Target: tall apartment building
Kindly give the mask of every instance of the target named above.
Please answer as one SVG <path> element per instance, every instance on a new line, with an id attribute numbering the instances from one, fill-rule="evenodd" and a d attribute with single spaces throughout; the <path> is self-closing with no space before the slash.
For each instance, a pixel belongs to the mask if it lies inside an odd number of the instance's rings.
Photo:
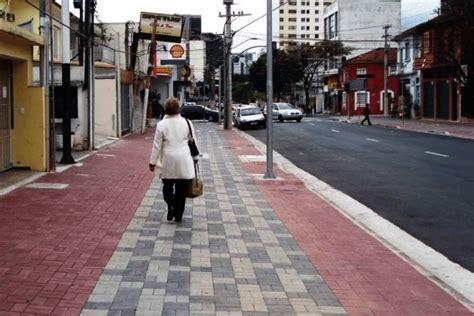
<path id="1" fill-rule="evenodd" d="M 313 43 L 315 40 L 324 39 L 324 8 L 332 4 L 335 0 L 280 0 L 279 17 L 278 28 L 279 26 L 279 43 L 280 47 L 285 48 L 295 44 L 295 41 Z"/>

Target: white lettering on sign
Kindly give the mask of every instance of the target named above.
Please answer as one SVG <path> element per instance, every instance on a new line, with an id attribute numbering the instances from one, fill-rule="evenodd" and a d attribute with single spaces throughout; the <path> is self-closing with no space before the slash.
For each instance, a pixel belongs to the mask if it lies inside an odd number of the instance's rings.
<path id="1" fill-rule="evenodd" d="M 8 87 L 4 86 L 2 88 L 2 93 L 3 99 L 7 99 L 7 88 Z"/>

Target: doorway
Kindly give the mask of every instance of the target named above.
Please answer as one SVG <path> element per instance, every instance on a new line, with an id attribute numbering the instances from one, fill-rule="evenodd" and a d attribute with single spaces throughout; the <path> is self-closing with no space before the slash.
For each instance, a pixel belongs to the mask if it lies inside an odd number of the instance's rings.
<path id="1" fill-rule="evenodd" d="M 0 60 L 0 172 L 10 168 L 11 168 L 11 110 L 11 86 L 10 82 L 11 72 L 11 64 L 8 62 Z"/>

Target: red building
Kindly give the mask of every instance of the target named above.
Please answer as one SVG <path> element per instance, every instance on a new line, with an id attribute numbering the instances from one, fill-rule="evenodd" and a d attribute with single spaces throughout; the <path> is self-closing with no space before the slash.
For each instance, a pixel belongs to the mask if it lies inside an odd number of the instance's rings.
<path id="1" fill-rule="evenodd" d="M 379 48 L 371 51 L 348 60 L 343 65 L 340 81 L 345 88 L 342 97 L 342 109 L 341 113 L 347 115 L 356 115 L 361 114 L 366 103 L 370 105 L 371 114 L 384 114 L 383 104 L 384 82 L 384 48 Z M 388 84 L 388 93 L 391 97 L 391 108 L 397 107 L 399 103 L 399 77 L 395 75 L 390 75 L 389 71 Z M 389 68 L 396 65 L 397 61 L 397 49 L 394 48 L 389 50 L 388 59 Z M 358 91 L 350 91 L 351 88 L 354 89 L 358 86 Z"/>
<path id="2" fill-rule="evenodd" d="M 421 71 L 421 114 L 423 118 L 444 120 L 459 121 L 461 117 L 472 117 L 474 112 L 472 104 L 462 103 L 463 86 L 459 79 L 459 75 L 464 60 L 463 41 L 463 37 L 458 35 L 459 29 L 454 18 L 450 17 L 439 16 L 427 22 L 420 24 L 413 28 L 413 32 L 419 35 L 422 41 L 420 46 L 421 56 L 415 59 L 413 68 Z M 466 37 L 464 40 L 473 40 Z"/>

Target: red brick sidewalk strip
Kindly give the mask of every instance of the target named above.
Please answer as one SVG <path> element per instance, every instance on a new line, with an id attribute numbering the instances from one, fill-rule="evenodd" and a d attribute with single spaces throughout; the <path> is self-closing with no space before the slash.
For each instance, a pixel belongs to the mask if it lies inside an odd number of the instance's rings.
<path id="1" fill-rule="evenodd" d="M 48 174 L 35 182 L 59 183 L 68 184 L 69 188 L 62 190 L 20 188 L 0 198 L 0 315 L 31 315 L 35 314 L 78 315 L 88 298 L 128 224 L 148 189 L 153 176 L 146 168 L 150 149 L 150 141 L 145 138 L 150 135 L 132 135 L 82 161 L 83 166 L 79 167 L 74 166 L 62 173 Z"/>
<path id="2" fill-rule="evenodd" d="M 350 315 L 473 315 L 464 306 L 403 260 L 388 249 L 373 237 L 354 224 L 329 204 L 307 189 L 301 181 L 293 175 L 284 172 L 275 166 L 275 174 L 284 181 L 268 181 L 256 180 L 258 188 L 301 247 Z M 228 144 L 237 155 L 256 155 L 260 154 L 255 148 L 251 149 L 250 143 L 234 132 L 224 133 Z M 263 174 L 265 170 L 265 163 L 241 163 L 245 170 L 252 174 Z"/>

